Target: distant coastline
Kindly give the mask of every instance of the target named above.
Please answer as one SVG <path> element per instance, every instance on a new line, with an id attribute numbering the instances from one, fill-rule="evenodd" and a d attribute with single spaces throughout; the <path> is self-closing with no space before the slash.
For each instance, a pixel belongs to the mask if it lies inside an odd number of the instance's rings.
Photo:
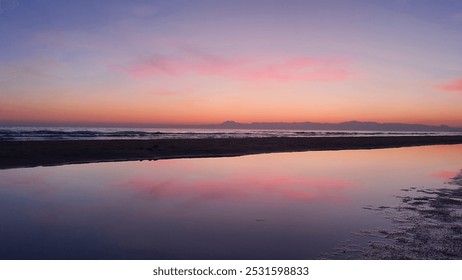
<path id="1" fill-rule="evenodd" d="M 312 130 L 323 130 L 364 131 L 443 131 L 462 131 L 462 128 L 451 127 L 446 125 L 441 125 L 437 126 L 418 124 L 396 123 L 360 122 L 362 121 L 351 121 L 336 123 L 299 122 L 264 122 L 242 123 L 231 121 L 226 121 L 221 124 L 215 125 L 209 125 L 212 127 L 223 128 L 246 129 L 289 129 Z"/>
<path id="2" fill-rule="evenodd" d="M 29 141 L 0 141 L 0 169 L 83 163 L 117 161 L 144 160 L 152 160 L 177 158 L 217 157 L 236 156 L 265 153 L 331 150 L 368 149 L 391 148 L 430 145 L 462 144 L 462 136 L 396 136 L 390 137 L 372 136 L 370 137 L 277 137 L 255 138 L 165 139 L 145 140 L 95 140 Z"/>

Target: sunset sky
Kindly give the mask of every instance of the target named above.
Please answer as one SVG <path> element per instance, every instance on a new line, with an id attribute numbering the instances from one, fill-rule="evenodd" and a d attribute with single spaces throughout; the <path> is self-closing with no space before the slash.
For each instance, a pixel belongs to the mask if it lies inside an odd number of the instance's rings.
<path id="1" fill-rule="evenodd" d="M 102 1 L 86 0 L 72 1 L 50 0 L 0 0 L 0 124 L 189 124 L 220 123 L 227 120 L 242 122 L 299 122 L 306 121 L 319 122 L 366 121 L 415 123 L 462 126 L 462 0 L 392 0 L 386 1 L 360 0 L 356 1 L 312 0 L 299 1 L 285 0 L 228 0 Z"/>

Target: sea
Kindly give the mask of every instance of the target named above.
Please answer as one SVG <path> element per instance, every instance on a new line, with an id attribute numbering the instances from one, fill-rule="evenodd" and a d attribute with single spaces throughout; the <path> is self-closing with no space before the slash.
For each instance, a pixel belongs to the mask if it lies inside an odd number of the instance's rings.
<path id="1" fill-rule="evenodd" d="M 277 130 L 259 129 L 207 129 L 185 128 L 140 128 L 74 127 L 26 127 L 22 126 L 14 127 L 0 127 L 0 141 L 21 141 L 32 140 L 36 141 L 45 140 L 106 140 L 129 139 L 196 139 L 219 138 L 239 138 L 262 137 L 356 137 L 379 136 L 462 136 L 462 132 L 430 131 L 365 131 L 299 130 L 281 129 Z"/>

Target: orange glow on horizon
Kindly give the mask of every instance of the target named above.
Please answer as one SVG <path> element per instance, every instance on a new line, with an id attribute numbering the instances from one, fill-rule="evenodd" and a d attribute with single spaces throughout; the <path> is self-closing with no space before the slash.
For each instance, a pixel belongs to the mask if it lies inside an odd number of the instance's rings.
<path id="1" fill-rule="evenodd" d="M 442 106 L 435 106 L 429 111 L 426 106 L 415 106 L 410 109 L 406 107 L 398 105 L 392 108 L 375 104 L 346 103 L 341 100 L 335 100 L 330 104 L 317 100 L 316 96 L 311 99 L 302 100 L 296 104 L 275 98 L 263 103 L 250 96 L 247 100 L 239 99 L 202 99 L 197 97 L 188 99 L 177 97 L 164 97 L 150 96 L 143 98 L 121 96 L 107 99 L 102 95 L 96 95 L 90 98 L 56 98 L 52 96 L 39 99 L 30 99 L 27 103 L 20 100 L 6 100 L 0 107 L 0 123 L 22 123 L 79 124 L 104 124 L 151 125 L 155 124 L 182 125 L 218 124 L 230 120 L 242 123 L 263 122 L 305 122 L 336 123 L 350 121 L 365 121 L 384 123 L 405 123 L 416 124 L 462 126 L 462 120 L 456 116 L 460 115 L 458 108 L 449 108 Z"/>

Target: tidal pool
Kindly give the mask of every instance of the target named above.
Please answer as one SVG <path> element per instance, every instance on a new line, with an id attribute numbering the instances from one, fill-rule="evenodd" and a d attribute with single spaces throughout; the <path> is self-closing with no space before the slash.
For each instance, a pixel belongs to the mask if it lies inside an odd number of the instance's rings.
<path id="1" fill-rule="evenodd" d="M 300 152 L 267 154 L 225 158 L 182 159 L 84 164 L 0 170 L 0 259 L 312 259 L 325 258 L 354 233 L 366 229 L 391 227 L 390 220 L 366 208 L 370 206 L 395 205 L 399 202 L 396 197 L 402 189 L 411 187 L 431 189 L 450 188 L 446 182 L 457 174 L 462 167 L 462 144 L 373 150 Z M 369 237 L 363 236 L 360 241 L 367 242 Z"/>

